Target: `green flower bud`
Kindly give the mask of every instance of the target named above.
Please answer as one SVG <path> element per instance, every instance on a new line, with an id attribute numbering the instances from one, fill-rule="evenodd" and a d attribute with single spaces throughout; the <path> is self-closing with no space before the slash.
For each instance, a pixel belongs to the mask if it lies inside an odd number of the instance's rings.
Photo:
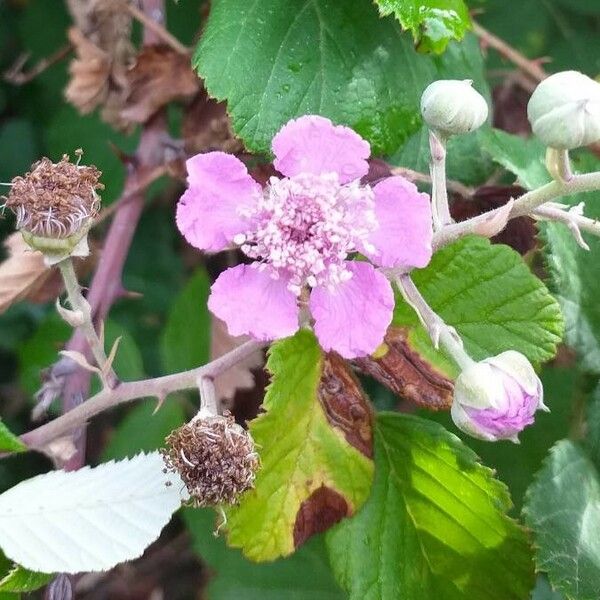
<path id="1" fill-rule="evenodd" d="M 548 147 L 565 150 L 581 147 L 600 140 L 600 84 L 587 76 L 575 71 L 565 71 L 551 76 L 540 83 L 532 95 L 527 108 L 528 117 L 535 135 Z"/>
<path id="2" fill-rule="evenodd" d="M 421 99 L 421 113 L 429 128 L 447 135 L 467 133 L 477 129 L 486 121 L 488 114 L 488 107 L 484 98 L 472 86 L 472 80 L 438 80 L 429 85 L 425 90 Z"/>

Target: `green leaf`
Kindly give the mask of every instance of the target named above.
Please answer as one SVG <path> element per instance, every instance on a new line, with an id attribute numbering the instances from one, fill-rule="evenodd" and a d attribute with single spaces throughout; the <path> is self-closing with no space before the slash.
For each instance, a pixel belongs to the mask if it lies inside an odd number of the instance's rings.
<path id="1" fill-rule="evenodd" d="M 578 352 L 578 367 L 593 374 L 600 374 L 600 304 L 597 300 L 600 294 L 600 238 L 583 233 L 584 240 L 589 244 L 590 252 L 579 247 L 568 228 L 561 223 L 541 223 L 541 236 L 545 243 L 544 251 L 551 281 L 551 288 L 559 301 L 565 320 L 566 342 Z M 581 194 L 570 197 L 561 198 L 560 201 L 570 205 L 575 205 L 586 200 L 585 215 L 592 218 L 600 219 L 600 205 L 597 192 L 593 194 Z M 587 156 L 576 164 L 581 172 L 586 172 L 600 169 L 600 161 Z"/>
<path id="2" fill-rule="evenodd" d="M 323 356 L 313 334 L 305 329 L 293 336 L 272 345 L 267 367 L 273 377 L 264 400 L 264 413 L 250 423 L 250 430 L 259 450 L 261 466 L 256 479 L 255 489 L 244 495 L 239 506 L 228 509 L 228 542 L 235 547 L 240 547 L 248 558 L 258 561 L 270 560 L 291 554 L 297 545 L 294 533 L 301 506 L 307 507 L 319 492 L 328 492 L 345 506 L 345 513 L 352 514 L 362 505 L 368 495 L 372 479 L 373 462 L 347 441 L 341 429 L 330 424 L 317 392 L 323 368 Z"/>
<path id="3" fill-rule="evenodd" d="M 28 570 L 21 566 L 17 565 L 4 577 L 0 581 L 0 592 L 12 592 L 16 593 L 25 592 L 31 592 L 37 590 L 50 582 L 54 578 L 54 574 L 39 573 Z"/>
<path id="4" fill-rule="evenodd" d="M 487 239 L 472 236 L 463 239 L 438 251 L 426 269 L 414 271 L 414 282 L 432 308 L 450 325 L 455 327 L 462 338 L 469 353 L 477 360 L 511 349 L 522 352 L 534 363 L 544 362 L 553 357 L 562 334 L 563 324 L 558 304 L 541 281 L 533 275 L 519 254 L 507 246 L 492 244 Z M 398 297 L 393 321 L 395 325 L 411 327 L 409 338 L 412 346 L 452 376 L 456 369 L 438 352 L 434 350 L 427 334 L 420 324 L 413 310 Z"/>
<path id="5" fill-rule="evenodd" d="M 213 534 L 215 527 L 215 513 L 209 509 L 186 509 L 183 513 L 184 520 L 191 535 L 193 548 L 216 573 L 208 583 L 207 596 L 208 600 L 302 600 L 342 600 L 346 597 L 337 584 L 330 570 L 324 543 L 322 536 L 313 536 L 290 557 L 265 564 L 256 564 L 246 559 L 239 550 L 227 547 L 223 538 L 216 538 Z"/>
<path id="6" fill-rule="evenodd" d="M 4 182 L 8 182 L 15 176 L 23 174 L 27 171 L 36 157 L 37 150 L 36 145 L 34 128 L 30 122 L 23 119 L 13 119 L 7 121 L 0 126 L 0 181 Z"/>
<path id="7" fill-rule="evenodd" d="M 564 600 L 564 596 L 559 592 L 553 591 L 545 577 L 538 576 L 535 589 L 534 589 L 531 600 Z"/>
<path id="8" fill-rule="evenodd" d="M 471 56 L 481 56 L 477 47 L 469 46 L 469 52 L 464 51 L 461 44 L 453 43 L 442 57 L 432 58 L 418 55 L 409 36 L 403 34 L 394 19 L 379 19 L 376 8 L 367 0 L 257 0 L 241 3 L 237 0 L 217 0 L 212 3 L 208 24 L 192 61 L 211 95 L 227 102 L 234 129 L 250 150 L 268 153 L 273 135 L 290 119 L 305 114 L 322 114 L 337 122 L 349 125 L 371 142 L 374 154 L 393 152 L 420 127 L 419 100 L 425 87 L 440 76 L 483 80 L 482 73 L 472 71 Z"/>
<path id="9" fill-rule="evenodd" d="M 497 129 L 490 129 L 481 132 L 479 137 L 483 150 L 490 155 L 492 159 L 517 176 L 519 183 L 528 189 L 532 189 L 548 183 L 551 179 L 545 165 L 545 146 L 535 138 L 524 139 L 519 136 L 513 135 Z"/>
<path id="10" fill-rule="evenodd" d="M 6 426 L 0 418 L 0 452 L 22 452 L 27 450 L 27 446 L 22 443 L 19 438 L 12 433 Z"/>
<path id="11" fill-rule="evenodd" d="M 526 522 L 533 531 L 536 545 L 536 565 L 539 570 L 546 572 L 553 587 L 563 592 L 572 600 L 597 600 L 600 585 L 600 483 L 598 471 L 582 447 L 568 440 L 563 440 L 554 446 L 543 467 L 528 491 L 524 512 Z"/>
<path id="12" fill-rule="evenodd" d="M 370 499 L 356 516 L 341 523 L 326 535 L 332 567 L 343 587 L 349 592 L 350 600 L 393 600 L 415 598 L 422 600 L 524 600 L 528 598 L 534 582 L 531 552 L 524 530 L 505 514 L 511 506 L 509 495 L 504 485 L 492 477 L 492 472 L 478 463 L 476 455 L 440 425 L 414 416 L 380 412 L 375 437 L 375 481 Z"/>
<path id="13" fill-rule="evenodd" d="M 597 466 L 600 466 L 600 387 L 596 387 L 588 403 L 586 440 L 587 448 L 593 460 Z"/>
<path id="14" fill-rule="evenodd" d="M 117 460 L 127 457 L 132 457 L 139 452 L 156 450 L 163 445 L 165 437 L 174 429 L 182 425 L 185 420 L 185 413 L 175 397 L 169 397 L 156 413 L 154 411 L 156 407 L 154 402 L 146 401 L 130 410 L 117 427 L 102 455 L 102 463 L 111 460 Z"/>
<path id="15" fill-rule="evenodd" d="M 201 365 L 207 362 L 209 358 L 210 334 L 210 316 L 206 305 L 210 288 L 210 282 L 205 269 L 201 268 L 190 279 L 173 302 L 161 340 L 161 347 L 163 364 L 166 371 L 173 372 L 190 369 Z"/>
<path id="16" fill-rule="evenodd" d="M 398 19 L 403 28 L 410 30 L 419 50 L 424 51 L 442 52 L 451 39 L 461 40 L 470 26 L 468 9 L 463 0 L 375 0 L 382 16 L 393 15 Z"/>

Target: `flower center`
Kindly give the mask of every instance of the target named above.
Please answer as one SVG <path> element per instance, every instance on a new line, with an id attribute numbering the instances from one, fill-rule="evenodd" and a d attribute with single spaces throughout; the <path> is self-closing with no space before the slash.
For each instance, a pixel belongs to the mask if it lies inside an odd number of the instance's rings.
<path id="1" fill-rule="evenodd" d="M 269 268 L 275 278 L 284 272 L 290 279 L 288 288 L 298 296 L 306 284 L 312 287 L 320 285 L 333 286 L 352 277 L 345 264 L 348 254 L 368 246 L 367 237 L 377 226 L 374 210 L 374 195 L 370 187 L 354 182 L 344 185 L 340 184 L 336 173 L 322 175 L 302 174 L 289 178 L 278 179 L 273 176 L 256 205 L 244 214 L 253 224 L 251 231 L 238 235 L 234 241 L 240 244 L 244 254 L 262 263 L 260 268 Z"/>

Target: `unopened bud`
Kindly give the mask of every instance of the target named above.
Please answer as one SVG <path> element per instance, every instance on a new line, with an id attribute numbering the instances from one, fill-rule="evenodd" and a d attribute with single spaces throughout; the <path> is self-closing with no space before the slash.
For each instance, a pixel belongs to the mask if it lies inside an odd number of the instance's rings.
<path id="1" fill-rule="evenodd" d="M 34 249 L 42 252 L 49 263 L 55 263 L 69 256 L 87 256 L 87 233 L 100 206 L 100 200 L 96 190 L 104 188 L 99 182 L 100 172 L 96 167 L 75 165 L 69 161 L 69 157 L 65 155 L 58 163 L 52 163 L 48 158 L 44 158 L 32 165 L 31 171 L 20 177 L 14 178 L 11 183 L 11 190 L 4 204 L 16 214 L 17 227 L 21 232 L 25 241 Z"/>
<path id="2" fill-rule="evenodd" d="M 476 363 L 462 371 L 455 382 L 454 397 L 451 414 L 456 426 L 473 437 L 491 441 L 508 439 L 518 443 L 518 434 L 527 426 L 534 422 L 534 414 L 539 409 L 548 410 L 543 401 L 543 390 L 541 382 L 528 360 L 521 354 L 515 351 L 506 351 L 496 356 Z"/>
<path id="3" fill-rule="evenodd" d="M 534 134 L 548 147 L 565 150 L 581 147 L 600 140 L 600 84 L 582 73 L 574 71 L 566 71 L 552 75 L 540 83 L 533 93 L 528 104 L 527 113 Z"/>
<path id="4" fill-rule="evenodd" d="M 253 487 L 259 460 L 252 437 L 240 426 L 236 424 L 232 416 L 227 414 L 222 416 L 200 413 L 195 419 L 172 432 L 166 439 L 166 449 L 161 450 L 167 468 L 179 474 L 195 504 L 199 506 L 216 506 L 222 504 L 236 504 L 241 494 Z"/>
<path id="5" fill-rule="evenodd" d="M 429 128 L 447 135 L 468 133 L 479 128 L 486 121 L 488 114 L 488 107 L 484 98 L 472 86 L 472 80 L 438 80 L 429 85 L 425 90 L 421 98 L 421 113 Z"/>

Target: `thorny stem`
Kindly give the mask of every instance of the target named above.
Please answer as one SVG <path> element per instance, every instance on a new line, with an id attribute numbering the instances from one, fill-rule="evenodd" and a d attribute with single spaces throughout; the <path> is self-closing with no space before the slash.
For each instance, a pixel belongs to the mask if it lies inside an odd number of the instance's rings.
<path id="1" fill-rule="evenodd" d="M 158 22 L 129 2 L 124 8 L 130 15 L 144 25 L 145 28 L 149 29 L 163 42 L 179 53 L 186 56 L 190 54 L 190 49 L 185 46 L 164 27 Z"/>
<path id="2" fill-rule="evenodd" d="M 127 202 L 119 204 L 104 243 L 104 248 L 98 266 L 91 283 L 87 299 L 91 307 L 93 321 L 100 321 L 105 319 L 113 302 L 123 293 L 121 274 L 144 204 L 144 194 L 139 185 L 145 171 L 164 163 L 164 151 L 165 121 L 163 113 L 158 113 L 144 126 L 139 144 L 127 175 L 123 196 L 127 198 Z M 64 381 L 62 392 L 62 412 L 66 413 L 77 407 L 89 393 L 90 373 L 80 368 L 71 368 L 72 372 L 62 376 L 58 373 L 64 368 L 65 360 L 60 360 L 52 367 L 51 374 Z M 73 470 L 81 467 L 85 461 L 85 429 L 74 433 L 74 440 L 78 451 L 63 465 L 66 470 Z M 144 13 L 161 19 L 164 14 L 164 0 L 143 0 L 142 7 Z M 87 343 L 80 331 L 76 331 L 66 346 L 67 350 L 85 353 L 87 349 Z M 145 27 L 143 40 L 145 47 L 156 43 L 161 40 L 152 29 Z"/>
<path id="3" fill-rule="evenodd" d="M 61 416 L 21 436 L 21 440 L 32 450 L 44 451 L 48 443 L 81 427 L 92 417 L 115 406 L 137 399 L 155 397 L 161 400 L 173 392 L 197 387 L 199 380 L 207 378 L 211 380 L 263 347 L 265 343 L 250 341 L 241 345 L 224 355 L 198 368 L 166 376 L 130 382 L 122 382 L 112 389 L 106 388 L 97 394 Z"/>
<path id="4" fill-rule="evenodd" d="M 563 196 L 567 196 L 579 193 L 600 190 L 600 172 L 574 175 L 567 181 L 553 181 L 527 193 L 515 200 L 508 214 L 507 219 L 534 214 L 540 207 Z M 485 226 L 494 211 L 490 211 L 461 222 L 449 225 L 434 234 L 433 246 L 436 250 L 467 235 L 480 232 L 481 227 Z M 593 221 L 587 224 L 585 229 L 597 235 L 598 229 L 592 225 Z"/>
<path id="5" fill-rule="evenodd" d="M 74 268 L 72 258 L 69 257 L 58 264 L 64 283 L 70 305 L 73 310 L 81 314 L 82 321 L 79 327 L 86 339 L 88 343 L 97 365 L 103 373 L 101 376 L 102 381 L 105 386 L 114 387 L 117 379 L 115 374 L 111 367 L 105 375 L 104 370 L 108 364 L 108 360 L 102 342 L 97 334 L 92 321 L 92 317 L 90 305 L 81 293 L 81 289 Z"/>
<path id="6" fill-rule="evenodd" d="M 454 329 L 446 324 L 440 316 L 434 312 L 417 288 L 409 275 L 405 273 L 394 277 L 405 301 L 413 308 L 430 337 L 435 348 L 442 347 L 445 351 L 458 365 L 463 370 L 474 363 L 473 359 L 467 354 L 463 347 L 462 340 Z"/>
<path id="7" fill-rule="evenodd" d="M 503 40 L 499 38 L 484 28 L 476 22 L 473 22 L 473 30 L 476 36 L 488 46 L 494 48 L 497 52 L 510 61 L 535 80 L 539 82 L 547 77 L 546 71 L 535 61 L 531 60 L 510 46 Z"/>
<path id="8" fill-rule="evenodd" d="M 433 222 L 434 231 L 438 231 L 448 224 L 453 222 L 449 210 L 446 182 L 446 138 L 438 132 L 430 131 L 429 136 L 431 159 L 430 167 L 432 184 L 432 200 Z"/>

